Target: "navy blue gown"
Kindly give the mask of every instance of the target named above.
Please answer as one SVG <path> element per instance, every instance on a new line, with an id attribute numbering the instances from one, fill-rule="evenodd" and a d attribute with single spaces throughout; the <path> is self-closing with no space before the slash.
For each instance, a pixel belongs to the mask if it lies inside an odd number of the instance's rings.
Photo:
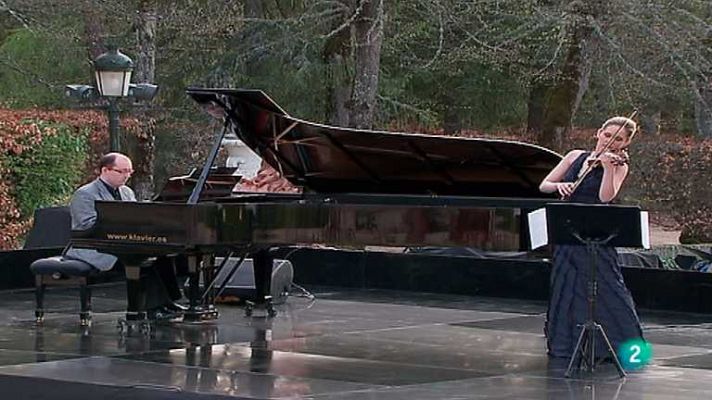
<path id="1" fill-rule="evenodd" d="M 579 325 L 585 322 L 588 317 L 588 302 L 587 297 L 590 268 L 590 258 L 585 246 L 571 245 L 560 245 L 555 247 L 553 268 L 550 283 L 550 297 L 545 330 L 549 355 L 555 357 L 571 357 L 581 330 Z M 623 280 L 615 248 L 604 246 L 599 249 L 596 275 L 598 286 L 595 320 L 602 325 L 616 353 L 622 343 L 633 338 L 642 338 L 642 330 L 632 297 Z M 599 166 L 589 173 L 568 201 L 579 203 L 601 203 L 598 195 L 603 175 L 603 168 Z M 564 177 L 563 182 L 572 182 L 576 180 L 578 172 L 590 153 L 585 152 L 576 159 Z M 596 349 L 597 357 L 605 357 L 607 349 L 600 335 L 597 335 Z"/>

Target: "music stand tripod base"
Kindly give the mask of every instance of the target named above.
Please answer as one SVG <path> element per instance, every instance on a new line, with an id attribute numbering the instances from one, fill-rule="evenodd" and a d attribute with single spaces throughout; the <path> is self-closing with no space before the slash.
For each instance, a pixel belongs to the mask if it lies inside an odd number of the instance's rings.
<path id="1" fill-rule="evenodd" d="M 587 321 L 582 327 L 581 332 L 578 338 L 574 353 L 571 358 L 565 376 L 570 379 L 575 369 L 582 371 L 594 373 L 597 364 L 595 358 L 595 343 L 596 333 L 600 333 L 607 347 L 608 353 L 612 359 L 621 378 L 627 376 L 620 363 L 606 334 L 601 325 L 593 321 Z"/>
<path id="2" fill-rule="evenodd" d="M 595 310 L 597 294 L 597 281 L 596 277 L 597 265 L 597 250 L 601 245 L 605 245 L 617 235 L 613 234 L 602 240 L 587 239 L 582 237 L 575 232 L 571 234 L 585 244 L 590 258 L 590 270 L 588 286 L 588 312 L 587 321 L 581 327 L 581 333 L 580 333 L 566 372 L 564 377 L 569 378 L 573 375 L 574 368 L 587 372 L 594 373 L 596 366 L 596 334 L 600 333 L 604 341 L 608 354 L 612 359 L 621 378 L 626 375 L 610 342 L 603 328 L 599 323 L 595 321 Z"/>

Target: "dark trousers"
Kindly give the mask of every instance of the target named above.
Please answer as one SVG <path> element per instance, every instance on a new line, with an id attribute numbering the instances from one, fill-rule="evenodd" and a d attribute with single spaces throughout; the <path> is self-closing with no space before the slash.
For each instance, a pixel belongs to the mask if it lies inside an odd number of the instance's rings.
<path id="1" fill-rule="evenodd" d="M 182 294 L 180 290 L 172 258 L 166 257 L 158 257 L 154 260 L 149 260 L 141 267 L 141 280 L 146 292 L 146 309 L 150 310 L 167 304 L 181 298 Z"/>
<path id="2" fill-rule="evenodd" d="M 177 300 L 181 298 L 182 296 L 175 270 L 174 261 L 174 257 L 167 257 L 163 256 L 155 258 L 146 259 L 140 256 L 125 256 L 123 260 L 118 261 L 140 266 L 140 292 L 132 294 L 131 289 L 127 295 L 135 299 L 138 310 L 146 311 L 160 307 Z"/>

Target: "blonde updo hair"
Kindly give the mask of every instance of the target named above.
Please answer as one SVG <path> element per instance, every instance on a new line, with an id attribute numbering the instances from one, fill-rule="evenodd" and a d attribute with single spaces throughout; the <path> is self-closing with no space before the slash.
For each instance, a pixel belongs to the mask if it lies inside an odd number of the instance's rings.
<path id="1" fill-rule="evenodd" d="M 630 138 L 635 134 L 637 130 L 637 126 L 636 122 L 629 118 L 620 116 L 616 116 L 609 119 L 604 122 L 600 129 L 605 129 L 607 126 L 612 125 L 620 127 L 622 126 L 623 128 L 622 130 L 626 132 L 628 138 Z"/>

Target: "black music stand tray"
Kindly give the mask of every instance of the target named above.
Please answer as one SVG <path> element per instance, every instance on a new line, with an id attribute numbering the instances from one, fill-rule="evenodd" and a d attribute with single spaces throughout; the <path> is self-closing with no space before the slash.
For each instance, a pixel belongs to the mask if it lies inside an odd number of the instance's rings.
<path id="1" fill-rule="evenodd" d="M 644 247 L 641 223 L 641 212 L 638 207 L 567 203 L 546 204 L 547 227 L 550 243 L 557 245 L 585 245 L 590 258 L 590 271 L 588 287 L 588 314 L 586 322 L 581 327 L 581 331 L 564 377 L 571 377 L 573 370 L 577 369 L 593 373 L 596 367 L 595 352 L 596 334 L 600 334 L 606 343 L 607 349 L 621 377 L 626 375 L 610 342 L 603 328 L 595 319 L 595 312 L 597 296 L 597 251 L 600 246 L 631 247 Z"/>

